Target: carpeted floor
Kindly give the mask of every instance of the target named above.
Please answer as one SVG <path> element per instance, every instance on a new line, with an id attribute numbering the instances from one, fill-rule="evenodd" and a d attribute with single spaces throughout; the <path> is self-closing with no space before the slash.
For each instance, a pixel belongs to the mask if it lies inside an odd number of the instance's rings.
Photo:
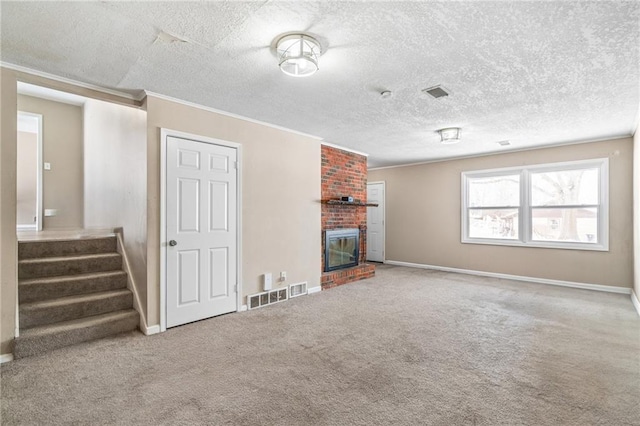
<path id="1" fill-rule="evenodd" d="M 640 321 L 628 296 L 382 265 L 374 278 L 245 313 L 232 314 L 172 329 L 163 334 L 147 337 L 137 333 L 76 346 L 6 364 L 1 367 L 2 425 L 39 424 L 306 425 L 640 425 Z"/>

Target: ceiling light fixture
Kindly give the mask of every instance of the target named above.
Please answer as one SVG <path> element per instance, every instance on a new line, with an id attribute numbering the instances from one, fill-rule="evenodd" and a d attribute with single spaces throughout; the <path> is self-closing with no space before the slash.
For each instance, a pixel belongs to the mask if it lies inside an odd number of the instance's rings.
<path id="1" fill-rule="evenodd" d="M 383 90 L 385 91 L 380 92 L 380 96 L 382 99 L 386 99 L 391 97 L 392 96 L 392 92 L 388 90 Z"/>
<path id="2" fill-rule="evenodd" d="M 322 52 L 320 44 L 315 38 L 299 33 L 285 36 L 278 40 L 276 44 L 276 48 L 279 59 L 279 66 L 282 72 L 288 75 L 296 77 L 306 77 L 315 73 L 318 69 L 318 59 Z"/>
<path id="3" fill-rule="evenodd" d="M 457 143 L 461 141 L 461 128 L 453 127 L 441 129 L 437 131 L 440 135 L 442 144 L 453 144 Z"/>

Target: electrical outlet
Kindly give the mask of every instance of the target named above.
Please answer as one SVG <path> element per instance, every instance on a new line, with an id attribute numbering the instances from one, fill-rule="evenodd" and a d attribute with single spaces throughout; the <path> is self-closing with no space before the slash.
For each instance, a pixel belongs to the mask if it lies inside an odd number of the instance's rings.
<path id="1" fill-rule="evenodd" d="M 287 273 L 285 272 L 287 271 L 281 271 L 280 276 L 280 281 L 282 282 L 286 280 Z"/>

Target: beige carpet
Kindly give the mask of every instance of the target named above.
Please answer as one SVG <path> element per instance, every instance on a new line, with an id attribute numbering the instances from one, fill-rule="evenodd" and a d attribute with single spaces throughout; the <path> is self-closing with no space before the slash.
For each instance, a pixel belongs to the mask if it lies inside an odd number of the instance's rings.
<path id="1" fill-rule="evenodd" d="M 63 349 L 1 366 L 2 424 L 86 424 L 337 425 L 640 425 L 640 322 L 628 296 L 397 267 L 382 266 L 374 278 L 245 313 L 228 315 L 177 328 L 148 338 L 136 333 Z"/>

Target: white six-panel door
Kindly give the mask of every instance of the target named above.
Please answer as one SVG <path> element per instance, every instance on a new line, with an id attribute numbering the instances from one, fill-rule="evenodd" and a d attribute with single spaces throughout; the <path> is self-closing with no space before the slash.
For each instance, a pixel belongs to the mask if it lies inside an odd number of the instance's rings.
<path id="1" fill-rule="evenodd" d="M 166 160 L 166 326 L 171 327 L 230 312 L 237 310 L 236 264 L 237 226 L 236 220 L 237 198 L 237 151 L 233 148 L 175 137 L 167 136 Z"/>
<path id="2" fill-rule="evenodd" d="M 367 203 L 373 203 L 378 204 L 378 207 L 367 207 L 367 260 L 379 262 L 384 262 L 384 214 L 385 210 L 384 206 L 385 200 L 384 194 L 385 186 L 383 182 L 367 184 Z"/>

